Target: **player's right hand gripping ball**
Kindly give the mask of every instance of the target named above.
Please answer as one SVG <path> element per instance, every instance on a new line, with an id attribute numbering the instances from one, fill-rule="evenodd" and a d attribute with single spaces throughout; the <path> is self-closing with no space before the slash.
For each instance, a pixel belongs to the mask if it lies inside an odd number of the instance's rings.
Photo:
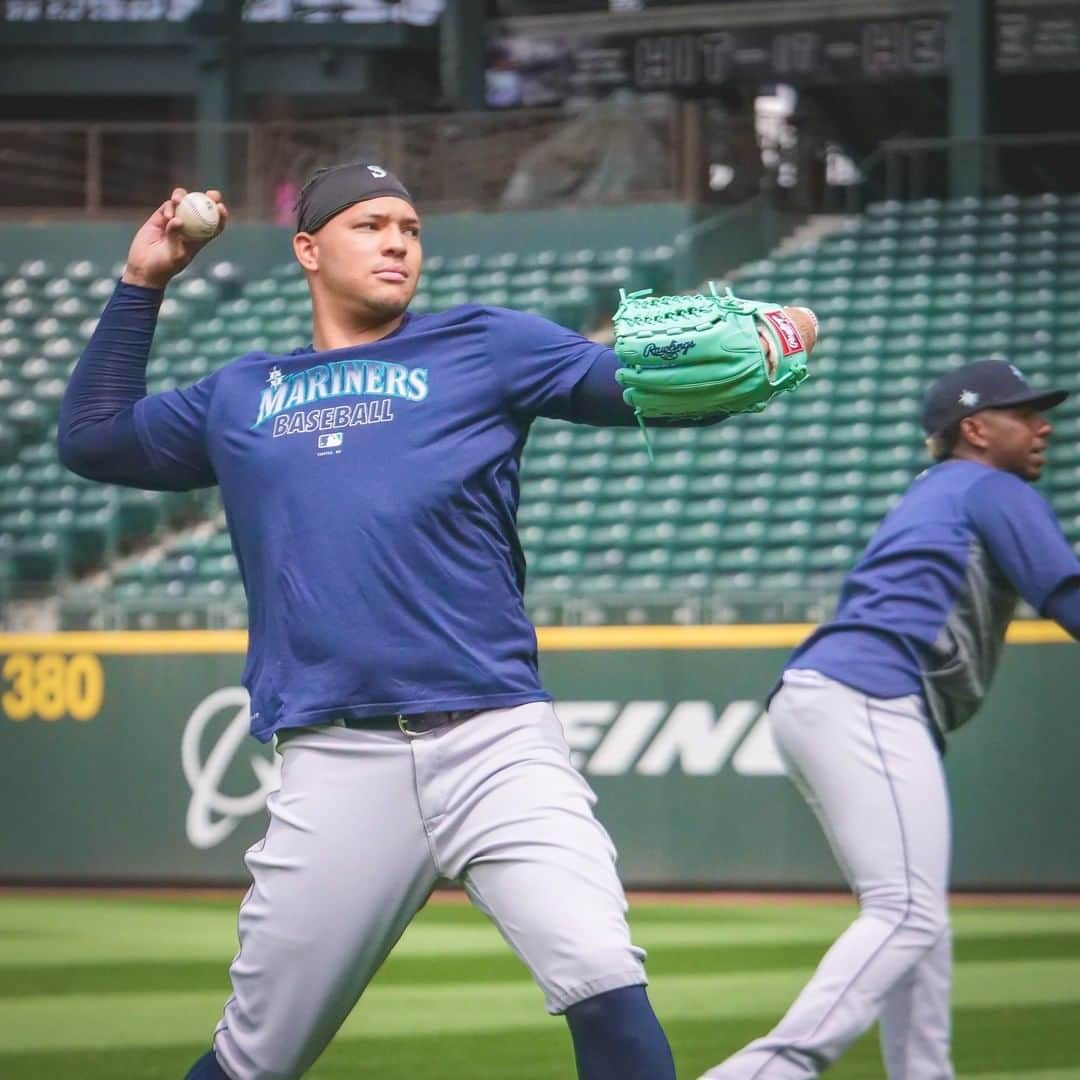
<path id="1" fill-rule="evenodd" d="M 738 299 L 728 289 L 721 295 L 710 282 L 710 295 L 651 296 L 651 290 L 620 294 L 620 304 L 613 318 L 616 354 L 624 366 L 615 373 L 625 399 L 641 420 L 651 418 L 688 419 L 727 413 L 761 411 L 776 394 L 796 388 L 807 376 L 806 359 L 816 336 L 816 318 L 807 308 L 782 308 L 776 304 Z"/>
<path id="2" fill-rule="evenodd" d="M 220 215 L 217 205 L 207 194 L 200 192 L 189 192 L 183 198 L 176 209 L 181 222 L 181 233 L 188 239 L 201 242 L 208 240 L 215 236 L 219 227 Z"/>

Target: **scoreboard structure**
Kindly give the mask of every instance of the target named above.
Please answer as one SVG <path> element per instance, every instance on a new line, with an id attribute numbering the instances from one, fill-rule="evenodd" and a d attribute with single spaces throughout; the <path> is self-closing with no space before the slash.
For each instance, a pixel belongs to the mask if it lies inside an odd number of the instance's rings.
<path id="1" fill-rule="evenodd" d="M 508 71 L 516 73 L 522 92 L 516 101 L 506 94 L 489 96 L 488 105 L 555 105 L 573 97 L 603 96 L 617 89 L 705 96 L 735 81 L 742 84 L 789 83 L 805 86 L 944 77 L 948 72 L 951 43 L 948 10 L 925 11 L 926 5 L 906 4 L 909 14 L 891 17 L 852 17 L 781 20 L 766 17 L 769 5 L 759 5 L 757 16 L 738 16 L 733 8 L 683 9 L 677 20 L 656 10 L 647 16 L 568 19 L 541 17 L 489 23 L 489 83 L 497 88 Z M 998 74 L 1062 71 L 1080 68 L 1080 5 L 1060 2 L 1043 6 L 999 7 L 994 34 L 994 62 Z"/>

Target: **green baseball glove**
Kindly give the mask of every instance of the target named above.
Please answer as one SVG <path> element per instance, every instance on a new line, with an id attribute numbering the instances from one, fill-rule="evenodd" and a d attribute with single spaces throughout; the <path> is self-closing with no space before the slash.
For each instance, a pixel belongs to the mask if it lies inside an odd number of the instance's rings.
<path id="1" fill-rule="evenodd" d="M 651 290 L 620 294 L 620 304 L 613 318 L 616 354 L 625 366 L 616 371 L 616 379 L 624 388 L 623 398 L 633 409 L 643 427 L 646 419 L 695 419 L 725 413 L 761 411 L 776 394 L 796 388 L 807 375 L 806 358 L 809 348 L 789 315 L 777 304 L 737 299 L 728 288 L 721 296 L 710 282 L 710 295 L 651 296 Z"/>

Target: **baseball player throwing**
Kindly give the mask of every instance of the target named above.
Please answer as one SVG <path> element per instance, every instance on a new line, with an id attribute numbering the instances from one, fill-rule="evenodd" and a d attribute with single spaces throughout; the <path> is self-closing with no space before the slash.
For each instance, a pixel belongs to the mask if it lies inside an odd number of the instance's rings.
<path id="1" fill-rule="evenodd" d="M 880 526 L 843 586 L 836 615 L 792 654 L 769 708 L 774 736 L 790 775 L 819 819 L 860 905 L 861 914 L 825 955 L 811 980 L 774 1029 L 704 1075 L 711 1080 L 793 1080 L 818 1076 L 877 1019 L 880 1023 L 884 1065 L 890 1080 L 946 1080 L 954 1075 L 950 1059 L 951 941 L 947 905 L 950 835 L 948 799 L 940 755 L 946 735 L 972 717 L 988 690 L 1018 595 L 1080 639 L 1080 566 L 1047 502 L 1029 486 L 1042 472 L 1051 426 L 1042 413 L 1066 398 L 1065 391 L 1037 391 L 1007 362 L 982 361 L 946 374 L 929 389 L 922 417 L 935 465 L 920 475 Z"/>
<path id="2" fill-rule="evenodd" d="M 253 883 L 239 910 L 240 950 L 231 968 L 232 991 L 208 1052 L 192 1067 L 189 1080 L 282 1080 L 300 1076 L 318 1058 L 439 878 L 459 879 L 543 988 L 548 1011 L 568 1018 L 579 1076 L 593 1080 L 672 1080 L 674 1069 L 668 1043 L 646 997 L 643 952 L 631 942 L 612 842 L 593 814 L 594 794 L 571 764 L 559 720 L 539 679 L 535 633 L 523 609 L 524 562 L 515 527 L 520 454 L 533 418 L 545 416 L 603 425 L 632 425 L 642 419 L 711 423 L 728 412 L 714 373 L 692 385 L 702 361 L 759 353 L 755 311 L 730 298 L 701 298 L 694 349 L 647 338 L 649 310 L 670 320 L 676 305 L 634 303 L 634 342 L 658 348 L 665 364 L 653 387 L 649 371 L 621 367 L 615 352 L 534 315 L 472 304 L 425 317 L 407 312 L 421 269 L 420 219 L 408 190 L 381 165 L 351 164 L 318 172 L 302 191 L 293 248 L 312 295 L 313 344 L 287 355 L 247 354 L 188 388 L 146 397 L 145 368 L 164 287 L 198 250 L 181 232 L 179 188 L 135 234 L 124 274 L 71 378 L 59 425 L 60 456 L 71 469 L 98 480 L 163 490 L 219 485 L 248 598 L 250 643 L 245 672 L 255 737 L 276 740 L 283 759 L 281 788 L 268 799 L 269 831 L 245 856 Z M 771 343 L 788 360 L 801 349 L 797 335 Z M 709 317 L 723 340 L 714 350 L 706 345 Z"/>

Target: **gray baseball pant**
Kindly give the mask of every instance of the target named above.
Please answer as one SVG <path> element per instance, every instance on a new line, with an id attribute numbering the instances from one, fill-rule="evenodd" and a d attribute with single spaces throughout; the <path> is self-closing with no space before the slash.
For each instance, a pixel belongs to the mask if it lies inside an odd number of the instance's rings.
<path id="1" fill-rule="evenodd" d="M 870 697 L 812 670 L 789 670 L 769 709 L 772 732 L 788 773 L 820 821 L 839 864 L 860 903 L 860 915 L 828 951 L 809 982 L 774 1029 L 704 1075 L 710 1080 L 803 1080 L 817 1076 L 878 1019 L 886 1072 L 890 1080 L 952 1080 L 950 1025 L 951 938 L 947 906 L 950 847 L 950 816 L 944 772 L 920 695 L 889 699 Z"/>
<path id="2" fill-rule="evenodd" d="M 627 903 L 616 872 L 614 844 L 593 814 L 595 795 L 572 764 L 559 720 L 548 702 L 495 710 L 413 737 L 395 729 L 371 731 L 334 726 L 301 729 L 281 739 L 282 787 L 268 798 L 270 823 L 264 840 L 250 848 L 245 859 L 253 880 L 239 915 L 240 949 L 230 969 L 233 992 L 214 1037 L 215 1055 L 233 1080 L 290 1080 L 303 1074 L 329 1042 L 440 877 L 462 880 L 472 902 L 491 918 L 543 990 L 549 1012 L 560 1013 L 575 1003 L 618 987 L 644 984 L 643 951 L 632 944 L 626 920 Z"/>

